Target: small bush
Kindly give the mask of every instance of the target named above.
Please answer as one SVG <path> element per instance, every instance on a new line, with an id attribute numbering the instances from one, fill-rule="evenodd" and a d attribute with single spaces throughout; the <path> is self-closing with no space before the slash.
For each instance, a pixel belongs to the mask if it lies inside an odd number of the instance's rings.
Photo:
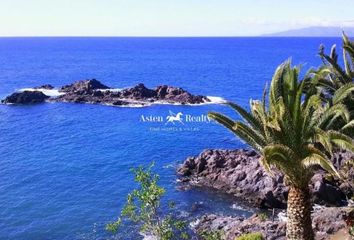
<path id="1" fill-rule="evenodd" d="M 260 233 L 247 233 L 249 234 L 244 234 L 236 238 L 235 240 L 264 240 L 263 235 Z"/>
<path id="2" fill-rule="evenodd" d="M 159 176 L 151 171 L 153 164 L 151 164 L 147 169 L 141 166 L 132 170 L 135 176 L 135 180 L 139 185 L 139 187 L 128 194 L 126 203 L 122 210 L 120 215 L 116 221 L 106 225 L 106 230 L 115 233 L 118 231 L 124 221 L 130 221 L 140 226 L 140 231 L 142 234 L 155 237 L 160 240 L 181 240 L 190 239 L 187 222 L 182 220 L 176 219 L 173 214 L 165 209 L 162 211 L 168 213 L 163 215 L 159 214 L 162 212 L 161 206 L 161 199 L 165 193 L 165 189 L 158 185 Z M 173 209 L 175 205 L 173 202 L 169 202 L 169 208 Z"/>

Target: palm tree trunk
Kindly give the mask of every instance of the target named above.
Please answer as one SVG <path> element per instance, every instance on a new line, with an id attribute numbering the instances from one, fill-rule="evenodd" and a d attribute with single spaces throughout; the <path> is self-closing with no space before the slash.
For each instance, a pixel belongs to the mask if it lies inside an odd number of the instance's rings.
<path id="1" fill-rule="evenodd" d="M 288 220 L 287 221 L 286 235 L 288 240 L 314 240 L 314 233 L 312 228 L 311 213 L 311 208 L 310 195 L 308 187 L 301 188 L 294 186 L 290 186 L 289 195 L 288 194 L 287 216 Z"/>

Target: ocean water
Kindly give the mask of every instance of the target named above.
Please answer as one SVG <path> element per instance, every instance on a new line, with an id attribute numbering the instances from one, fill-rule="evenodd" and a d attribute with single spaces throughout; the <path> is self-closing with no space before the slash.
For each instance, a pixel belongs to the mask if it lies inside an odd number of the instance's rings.
<path id="1" fill-rule="evenodd" d="M 223 105 L 188 106 L 158 105 L 141 108 L 124 108 L 85 104 L 47 103 L 28 106 L 12 106 L 0 105 L 0 239 L 119 239 L 119 235 L 112 235 L 104 230 L 105 224 L 115 219 L 124 203 L 126 194 L 136 186 L 129 168 L 156 162 L 154 169 L 161 177 L 160 183 L 168 190 L 164 200 L 175 200 L 179 214 L 193 219 L 206 212 L 248 216 L 254 211 L 236 200 L 204 190 L 178 191 L 175 172 L 176 166 L 189 156 L 200 154 L 203 149 L 214 148 L 234 149 L 245 146 L 230 133 L 218 125 L 200 120 L 210 111 L 221 111 L 236 116 Z M 249 98 L 260 98 L 265 83 L 270 81 L 276 66 L 291 56 L 294 64 L 303 64 L 304 71 L 321 63 L 317 55 L 319 43 L 324 43 L 328 50 L 334 44 L 340 45 L 340 38 L 0 38 L 0 97 L 2 98 L 16 90 L 46 84 L 60 86 L 81 79 L 95 78 L 110 86 L 119 88 L 132 86 L 141 82 L 150 87 L 165 84 L 182 87 L 193 93 L 220 97 L 247 105 Z M 163 122 L 150 122 L 142 120 L 151 117 L 166 118 L 170 111 L 184 114 L 185 124 L 167 125 Z M 134 225 L 130 225 L 125 230 L 123 239 L 139 239 Z M 196 203 L 200 206 L 197 211 L 190 212 L 191 206 Z M 194 120 L 187 122 L 187 117 Z"/>

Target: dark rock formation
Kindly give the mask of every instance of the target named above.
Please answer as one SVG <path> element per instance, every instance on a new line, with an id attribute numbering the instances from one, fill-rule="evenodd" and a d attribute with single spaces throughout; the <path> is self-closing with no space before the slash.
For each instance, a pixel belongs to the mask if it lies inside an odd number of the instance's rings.
<path id="1" fill-rule="evenodd" d="M 79 81 L 69 85 L 60 88 L 61 92 L 67 93 L 53 100 L 56 101 L 75 102 L 84 103 L 84 102 L 91 103 L 98 103 L 114 105 L 122 105 L 133 104 L 146 105 L 150 103 L 159 101 L 168 103 L 191 104 L 197 104 L 211 101 L 206 96 L 196 96 L 191 94 L 180 88 L 173 87 L 164 85 L 160 86 L 155 89 L 150 89 L 141 83 L 133 87 L 124 89 L 120 91 L 110 91 L 110 88 L 94 79 L 92 80 Z M 99 91 L 105 88 L 105 91 Z"/>
<path id="2" fill-rule="evenodd" d="M 181 88 L 172 87 L 165 85 L 161 85 L 163 86 L 158 86 L 155 90 L 156 95 L 157 99 L 162 100 L 166 100 L 170 102 L 175 102 L 185 104 L 190 104 L 188 103 L 194 104 L 206 102 L 210 102 L 210 100 L 204 96 L 198 95 L 193 95 L 188 92 L 187 92 Z"/>
<path id="3" fill-rule="evenodd" d="M 18 92 L 14 93 L 2 100 L 2 103 L 9 104 L 26 104 L 41 103 L 48 99 L 49 97 L 39 91 L 24 91 L 22 92 Z"/>
<path id="4" fill-rule="evenodd" d="M 119 91 L 112 89 L 95 79 L 91 80 L 84 80 L 75 82 L 72 84 L 63 86 L 58 90 L 63 94 L 57 97 L 51 97 L 48 101 L 57 102 L 91 103 L 119 106 L 124 105 L 142 105 L 140 106 L 148 105 L 155 102 L 185 104 L 199 104 L 211 101 L 205 96 L 193 95 L 180 88 L 163 85 L 158 87 L 155 89 L 150 89 L 146 87 L 141 83 L 131 88 L 127 88 Z M 50 85 L 37 86 L 37 89 L 53 89 L 54 87 Z"/>
<path id="5" fill-rule="evenodd" d="M 223 239 L 228 240 L 234 240 L 236 237 L 246 233 L 259 232 L 268 240 L 285 240 L 286 222 L 279 219 L 272 220 L 270 219 L 263 219 L 256 214 L 246 219 L 242 217 L 234 217 L 211 215 L 206 215 L 200 218 L 194 228 L 198 233 L 214 231 L 220 231 L 224 233 Z M 346 228 L 346 224 L 343 218 L 350 210 L 347 208 L 336 208 L 332 207 L 330 208 L 323 208 L 317 209 L 312 213 L 313 224 L 313 228 L 316 234 L 316 240 L 322 240 L 329 239 L 330 235 L 335 233 L 342 229 Z"/>
<path id="6" fill-rule="evenodd" d="M 144 86 L 144 84 L 140 83 L 134 87 L 122 90 L 122 91 L 120 96 L 124 98 L 130 99 L 141 100 L 150 100 L 151 102 L 158 101 L 169 103 L 192 104 L 198 104 L 211 101 L 207 97 L 198 95 L 193 95 L 186 91 L 181 88 L 173 87 L 165 85 L 159 86 L 155 89 L 149 89 Z"/>
<path id="7" fill-rule="evenodd" d="M 272 177 L 265 172 L 259 162 L 259 157 L 254 150 L 206 150 L 196 157 L 191 157 L 186 160 L 178 170 L 178 174 L 182 176 L 182 187 L 189 186 L 208 187 L 231 194 L 241 199 L 254 206 L 262 208 L 285 208 L 288 192 L 288 188 L 285 184 L 283 175 L 279 173 Z M 310 186 L 314 203 L 323 204 L 331 206 L 340 206 L 345 204 L 346 199 L 346 195 L 351 196 L 354 190 L 349 188 L 341 189 L 341 182 L 330 181 L 325 172 L 319 170 L 312 180 Z M 338 153 L 337 156 L 343 157 L 345 153 Z"/>
<path id="8" fill-rule="evenodd" d="M 54 86 L 53 86 L 49 84 L 44 84 L 46 85 L 37 86 L 39 87 L 34 87 L 34 89 L 45 89 L 50 90 L 54 89 Z"/>
<path id="9" fill-rule="evenodd" d="M 109 89 L 109 87 L 103 84 L 97 80 L 96 79 L 92 79 L 90 80 L 83 80 L 75 82 L 72 84 L 61 87 L 59 91 L 62 92 L 76 92 L 80 94 L 85 93 L 89 93 L 93 91 L 93 90 L 104 89 Z"/>
<path id="10" fill-rule="evenodd" d="M 146 88 L 144 84 L 141 83 L 131 88 L 129 88 L 122 90 L 121 95 L 122 97 L 132 99 L 136 99 L 140 100 L 145 99 L 156 98 L 156 93 L 154 90 Z"/>

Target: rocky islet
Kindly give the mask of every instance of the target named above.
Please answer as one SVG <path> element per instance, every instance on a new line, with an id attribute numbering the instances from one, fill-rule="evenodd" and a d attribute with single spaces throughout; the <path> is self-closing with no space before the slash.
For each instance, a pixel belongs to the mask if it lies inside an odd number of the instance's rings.
<path id="1" fill-rule="evenodd" d="M 55 89 L 52 85 L 48 84 L 36 87 L 29 91 L 16 92 L 5 98 L 1 103 L 10 104 L 24 104 L 41 103 L 46 101 L 55 102 L 91 103 L 117 106 L 138 105 L 145 106 L 154 103 L 183 104 L 195 104 L 210 103 L 211 101 L 206 96 L 198 95 L 194 95 L 186 91 L 182 88 L 164 85 L 159 86 L 154 89 L 150 89 L 141 83 L 133 87 L 120 90 L 108 87 L 96 79 L 91 79 L 89 80 L 81 80 L 68 85 L 63 86 L 59 88 L 57 96 L 48 96 L 41 90 L 51 90 Z"/>

